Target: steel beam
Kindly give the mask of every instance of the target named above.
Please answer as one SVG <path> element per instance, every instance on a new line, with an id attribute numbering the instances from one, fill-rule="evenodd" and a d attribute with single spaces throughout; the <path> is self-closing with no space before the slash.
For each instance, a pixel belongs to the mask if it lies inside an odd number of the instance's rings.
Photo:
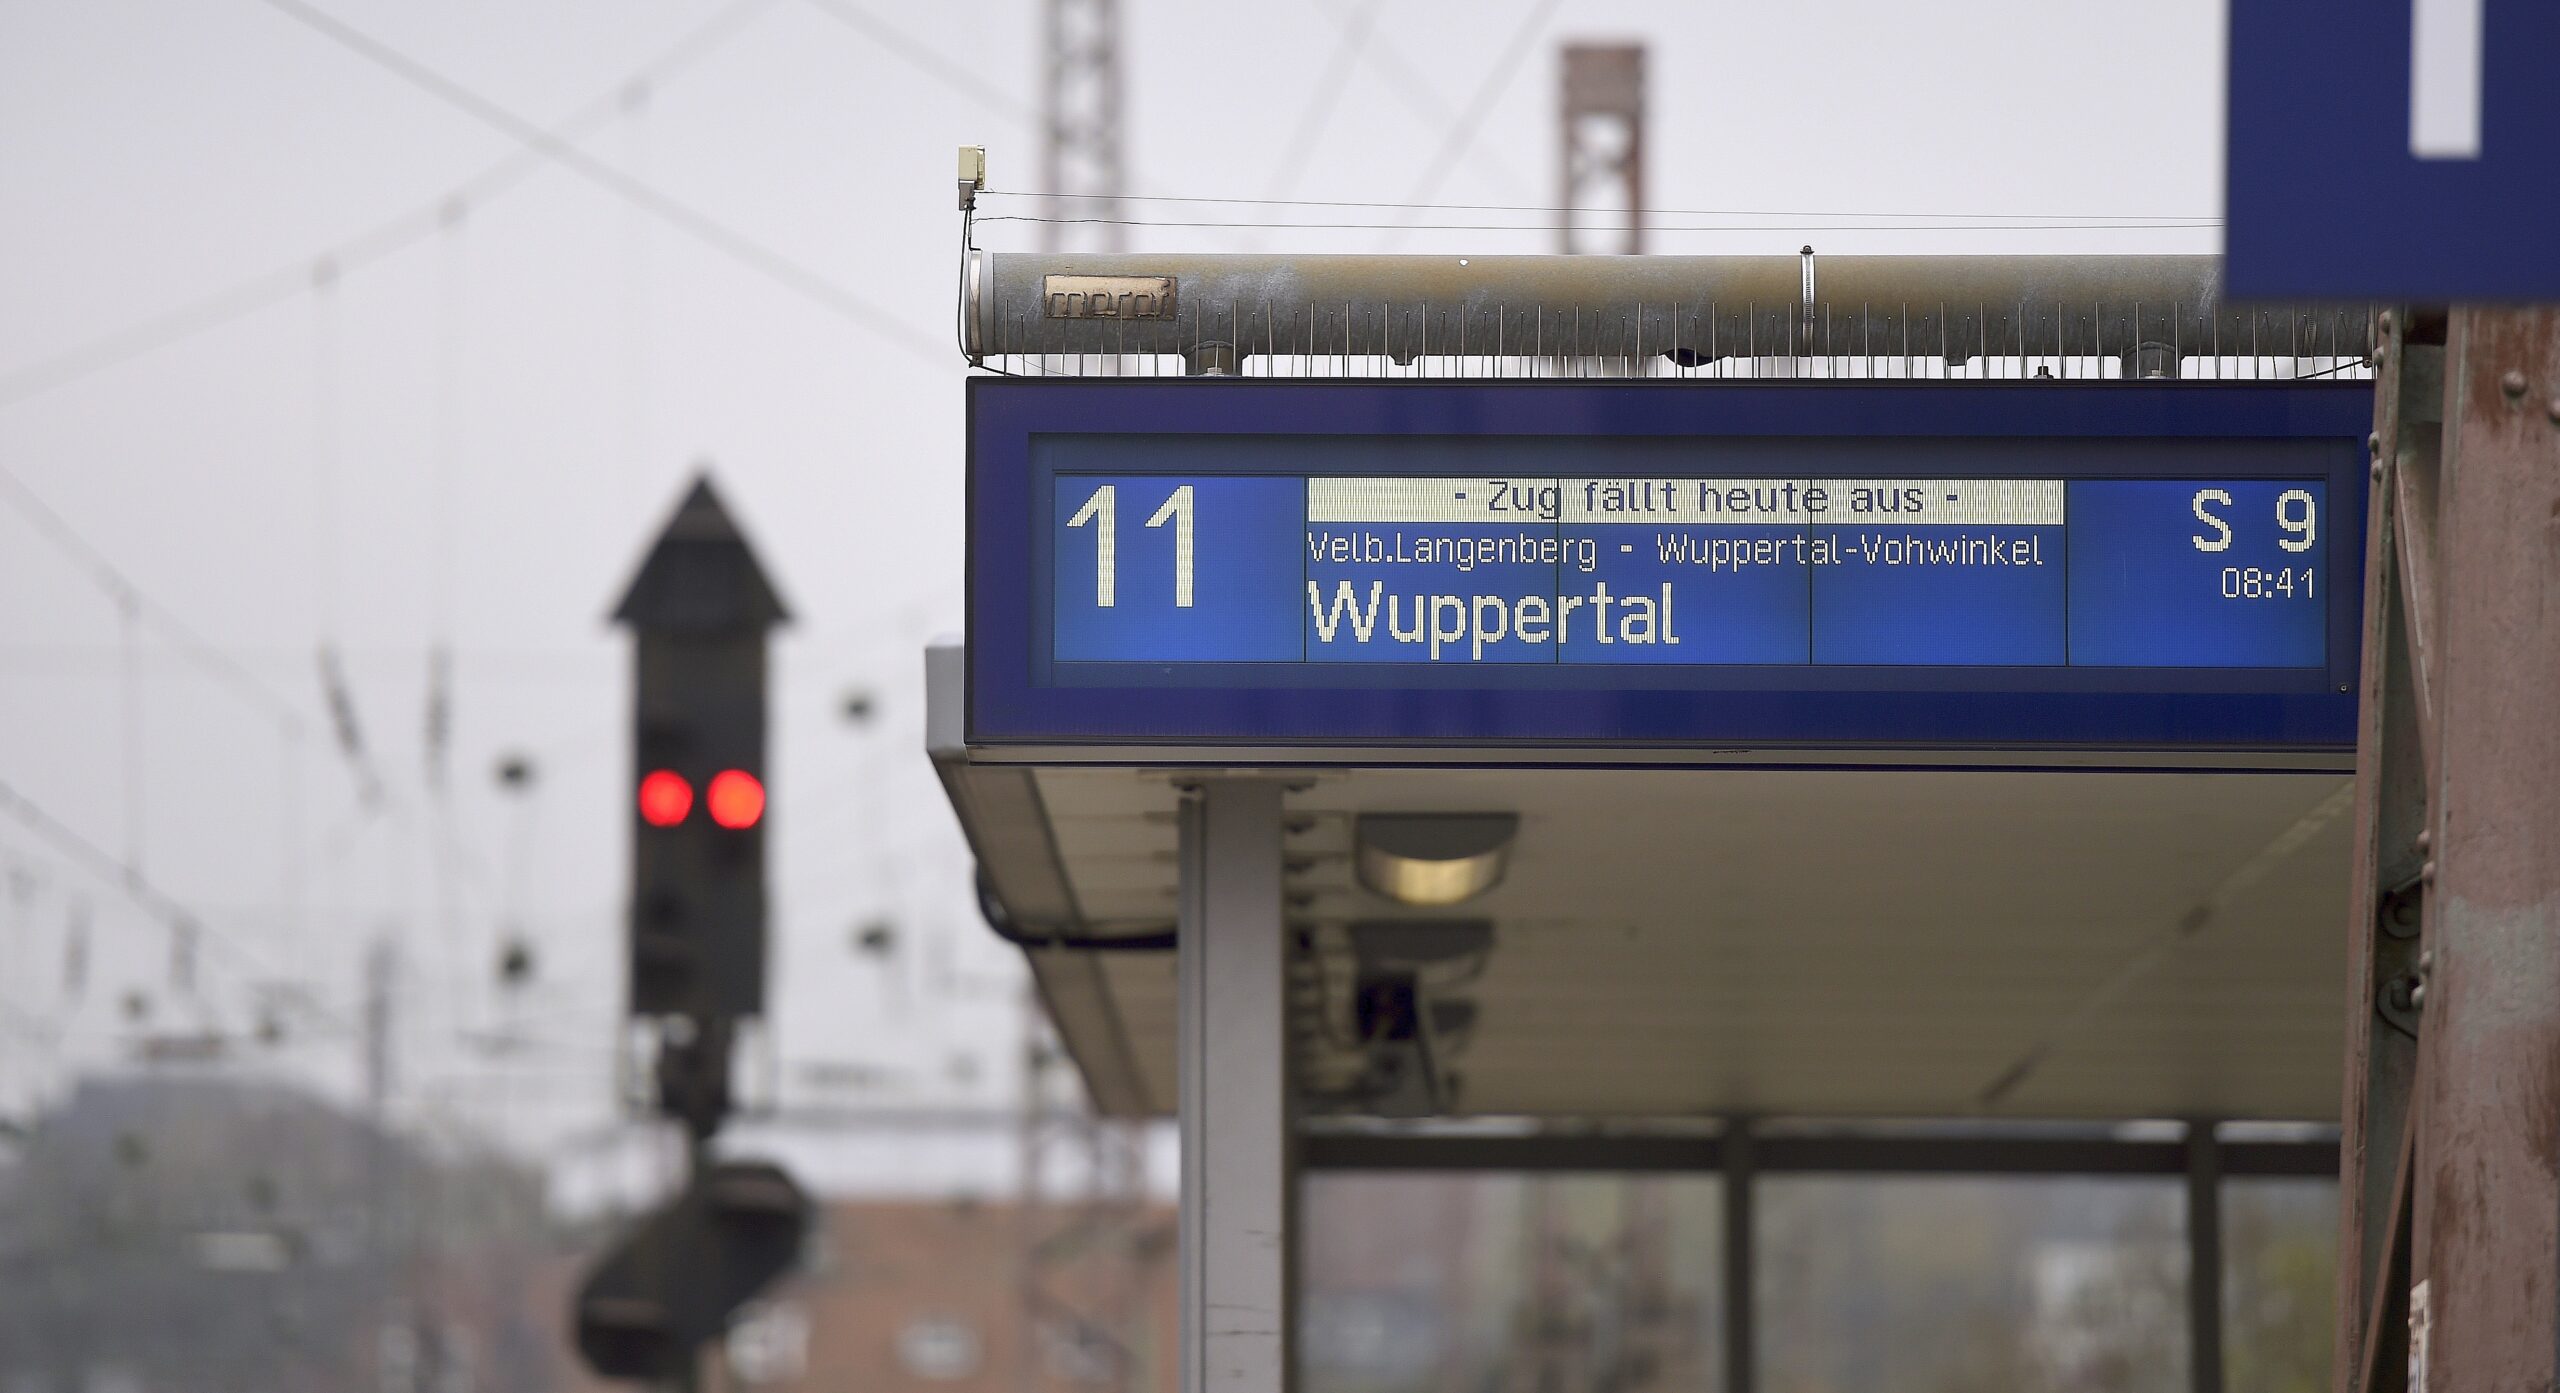
<path id="1" fill-rule="evenodd" d="M 2551 1388 L 2554 1378 L 2554 1256 L 2560 1233 L 2560 891 L 2560 307 L 2456 309 L 2448 341 L 2436 567 L 2437 632 L 2427 888 L 2410 1195 L 2411 1384 L 2442 1389 Z"/>
<path id="2" fill-rule="evenodd" d="M 2384 317 L 2380 336 L 2358 817 L 2352 902 L 2337 1386 L 2343 1390 L 2550 1388 L 2560 1363 L 2560 951 L 2560 723 L 2552 715 L 2560 685 L 2560 318 L 2560 308 L 2464 308 L 2417 323 L 2406 312 Z"/>
<path id="3" fill-rule="evenodd" d="M 2193 1393 L 2221 1393 L 2224 1387 L 2223 1266 L 2221 1209 L 2222 1155 L 2214 1124 L 2208 1120 L 2191 1123 L 2185 1145 L 2187 1161 L 2185 1218 L 2189 1260 L 2187 1292 L 2190 1372 L 2189 1386 Z"/>
<path id="4" fill-rule="evenodd" d="M 1286 1013 L 1289 996 L 1282 887 L 1282 789 L 1278 782 L 1208 779 L 1185 794 L 1180 823 L 1179 1039 L 1181 1393 L 1288 1393 L 1293 1385 L 1296 1150 Z"/>
<path id="5" fill-rule="evenodd" d="M 1723 1393 L 1753 1393 L 1757 1386 L 1756 1195 L 1758 1168 L 1757 1143 L 1748 1120 L 1736 1119 L 1726 1130 L 1722 1173 L 1723 1253 Z"/>
<path id="6" fill-rule="evenodd" d="M 1710 1174 L 1722 1169 L 1722 1138 L 1712 1135 L 1479 1135 L 1404 1131 L 1388 1133 L 1311 1131 L 1301 1139 L 1301 1160 L 1308 1171 L 1403 1171 L 1548 1173 L 1569 1172 L 1674 1173 Z"/>
<path id="7" fill-rule="evenodd" d="M 2005 1176 L 2180 1176 L 2189 1173 L 2189 1152 L 2183 1141 L 2020 1135 L 1927 1136 L 1787 1134 L 1755 1135 L 1753 1170 L 1758 1174 Z M 1316 1131 L 1301 1140 L 1301 1162 L 1307 1170 L 1552 1173 L 1582 1172 L 1719 1174 L 1725 1168 L 1727 1143 L 1722 1134 L 1553 1134 L 1381 1133 Z M 2227 1178 L 2330 1178 L 2339 1172 L 2339 1146 L 2327 1140 L 2221 1141 L 2216 1145 L 2220 1173 Z"/>
<path id="8" fill-rule="evenodd" d="M 2405 310 L 2378 316 L 2376 396 L 2368 518 L 2355 823 L 2351 844 L 2346 1063 L 2339 1165 L 2341 1230 L 2334 1365 L 2335 1387 L 2349 1393 L 2405 1377 L 2405 1280 L 2392 1275 L 2405 1269 L 2403 1158 L 2417 1054 L 2414 988 L 2424 913 L 2430 730 L 2427 664 L 2421 657 L 2434 626 L 2432 575 L 2413 575 L 2413 568 L 2432 568 L 2444 357 L 2440 324 L 2413 329 Z"/>

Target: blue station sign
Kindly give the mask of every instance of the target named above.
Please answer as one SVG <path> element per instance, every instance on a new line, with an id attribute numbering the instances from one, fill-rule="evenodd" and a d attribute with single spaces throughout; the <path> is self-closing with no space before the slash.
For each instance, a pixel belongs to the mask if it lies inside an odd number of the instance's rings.
<path id="1" fill-rule="evenodd" d="M 2513 301 L 2560 300 L 2560 86 L 2551 73 L 2560 56 L 2560 5 L 2550 0 L 2233 0 L 2229 8 L 2226 289 L 2233 297 Z"/>
<path id="2" fill-rule="evenodd" d="M 2337 385 L 1331 383 L 1065 382 L 977 379 L 971 394 L 971 740 L 991 744 L 2318 750 L 2352 744 L 2367 394 Z"/>

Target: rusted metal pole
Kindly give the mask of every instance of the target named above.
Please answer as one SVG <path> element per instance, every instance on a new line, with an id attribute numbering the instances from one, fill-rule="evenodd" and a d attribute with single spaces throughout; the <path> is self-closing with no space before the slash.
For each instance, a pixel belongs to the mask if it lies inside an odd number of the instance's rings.
<path id="1" fill-rule="evenodd" d="M 2421 872 L 2428 881 L 2411 1187 L 2411 1380 L 2414 1387 L 2457 1390 L 2549 1389 L 2554 1381 L 2555 1247 L 2560 1247 L 2560 897 L 2560 307 L 2456 309 L 2448 338 L 2440 534 L 2431 864 Z"/>
<path id="2" fill-rule="evenodd" d="M 2378 315 L 2375 350 L 2377 382 L 2366 556 L 2356 822 L 2351 848 L 2346 1061 L 2340 1156 L 2341 1231 L 2333 1385 L 2343 1393 L 2399 1385 L 2406 1372 L 2405 1156 L 2410 1092 L 2416 1069 L 2417 1014 L 2412 1002 L 2426 889 L 2420 873 L 2427 855 L 2429 665 L 2424 654 L 2433 634 L 2435 501 L 2444 376 L 2441 319 L 2414 326 L 2405 310 Z"/>

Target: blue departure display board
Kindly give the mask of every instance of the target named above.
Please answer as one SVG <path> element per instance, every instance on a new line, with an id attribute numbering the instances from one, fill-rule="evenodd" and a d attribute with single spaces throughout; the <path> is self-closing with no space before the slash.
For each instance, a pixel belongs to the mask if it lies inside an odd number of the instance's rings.
<path id="1" fill-rule="evenodd" d="M 1582 664 L 2282 668 L 2326 670 L 2327 615 L 2319 544 L 2326 481 L 2110 479 L 1366 478 L 1057 474 L 1051 483 L 1053 660 L 1058 663 Z"/>
<path id="2" fill-rule="evenodd" d="M 1020 742 L 1992 748 L 2334 749 L 2351 743 L 2368 398 L 2349 387 L 2235 385 L 980 383 L 972 416 L 972 739 Z"/>

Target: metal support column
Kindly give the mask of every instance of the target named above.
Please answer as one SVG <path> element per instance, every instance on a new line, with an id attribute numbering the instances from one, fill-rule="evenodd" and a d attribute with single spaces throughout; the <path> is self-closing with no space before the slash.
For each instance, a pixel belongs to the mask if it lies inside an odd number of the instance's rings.
<path id="1" fill-rule="evenodd" d="M 2464 308 L 2445 316 L 2385 315 L 2375 351 L 2379 360 L 2353 913 L 2337 1384 L 2342 1390 L 2548 1388 L 2555 1375 L 2555 1262 L 2560 1252 L 2560 1187 L 2552 1119 L 2560 1114 L 2560 785 L 2560 618 L 2560 308 Z"/>
<path id="2" fill-rule="evenodd" d="M 2429 827 L 2433 849 L 2417 991 L 2422 996 L 2409 1183 L 2411 1383 L 2451 1390 L 2553 1387 L 2554 1249 L 2560 1238 L 2553 1142 L 2560 1100 L 2560 343 L 2560 307 L 2455 310 L 2448 339 L 2436 564 L 2439 637 Z"/>
<path id="3" fill-rule="evenodd" d="M 2191 1393 L 2222 1393 L 2224 1386 L 2224 1331 L 2223 1312 L 2224 1268 L 2220 1198 L 2223 1164 L 2214 1122 L 2200 1120 L 2189 1124 L 2187 1136 L 2186 1231 L 2189 1257 L 2187 1294 Z"/>
<path id="4" fill-rule="evenodd" d="M 1724 1393 L 1754 1393 L 1756 1386 L 1755 1190 L 1757 1170 L 1756 1141 L 1749 1121 L 1735 1118 L 1724 1133 L 1722 1184 L 1723 1226 Z"/>
<path id="5" fill-rule="evenodd" d="M 1179 943 L 1179 1116 L 1181 1136 L 1181 1393 L 1288 1393 L 1293 1384 L 1296 1147 L 1287 1027 L 1287 947 L 1282 898 L 1282 787 L 1275 782 L 1211 778 L 1186 795 L 1181 820 Z"/>
<path id="6" fill-rule="evenodd" d="M 2425 898 L 2426 822 L 2432 724 L 2437 479 L 2441 452 L 2444 357 L 2442 319 L 2412 326 L 2405 311 L 2380 314 L 2374 338 L 2377 379 L 2367 531 L 2356 816 L 2351 852 L 2346 1070 L 2340 1153 L 2341 1229 L 2334 1387 L 2345 1393 L 2400 1386 L 2406 1372 L 2408 1110 L 2417 1057 L 2416 971 Z"/>

